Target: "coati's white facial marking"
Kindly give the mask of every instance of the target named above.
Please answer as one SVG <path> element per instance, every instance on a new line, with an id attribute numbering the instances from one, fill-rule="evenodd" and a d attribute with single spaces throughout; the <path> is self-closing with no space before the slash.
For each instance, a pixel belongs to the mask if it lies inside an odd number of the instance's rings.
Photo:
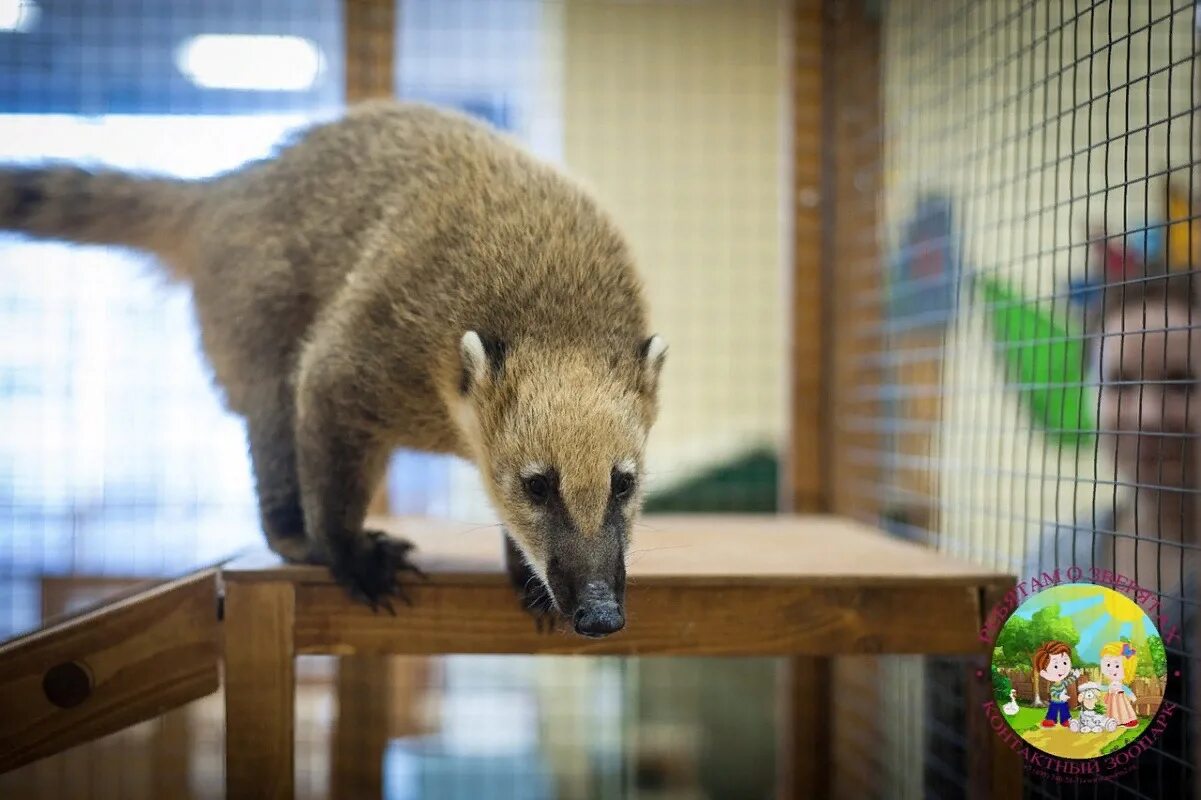
<path id="1" fill-rule="evenodd" d="M 632 458 L 624 458 L 619 461 L 616 466 L 618 471 L 629 475 L 636 478 L 637 462 Z"/>
<path id="2" fill-rule="evenodd" d="M 547 465 L 541 462 L 530 462 L 523 467 L 518 473 L 520 478 L 524 480 L 537 475 L 545 474 L 549 469 Z"/>

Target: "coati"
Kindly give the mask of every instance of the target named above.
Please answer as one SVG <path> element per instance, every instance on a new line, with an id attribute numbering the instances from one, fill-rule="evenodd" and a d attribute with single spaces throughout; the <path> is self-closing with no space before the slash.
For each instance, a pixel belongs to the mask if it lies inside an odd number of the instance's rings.
<path id="1" fill-rule="evenodd" d="M 204 353 L 228 407 L 245 419 L 261 525 L 271 549 L 289 561 L 322 564 L 357 599 L 392 611 L 391 596 L 406 599 L 399 575 L 413 566 L 410 543 L 363 527 L 369 500 L 391 450 L 400 447 L 461 456 L 475 462 L 503 526 L 509 575 L 531 613 L 566 616 L 582 636 L 605 636 L 624 626 L 625 562 L 632 524 L 642 502 L 644 447 L 658 413 L 658 386 L 667 346 L 647 328 L 648 306 L 626 242 L 611 220 L 582 188 L 487 125 L 459 113 L 417 103 L 374 101 L 355 106 L 334 121 L 313 124 L 280 146 L 270 157 L 208 179 L 191 181 L 57 165 L 0 168 L 0 228 L 48 239 L 129 247 L 153 253 L 173 277 L 190 285 Z"/>

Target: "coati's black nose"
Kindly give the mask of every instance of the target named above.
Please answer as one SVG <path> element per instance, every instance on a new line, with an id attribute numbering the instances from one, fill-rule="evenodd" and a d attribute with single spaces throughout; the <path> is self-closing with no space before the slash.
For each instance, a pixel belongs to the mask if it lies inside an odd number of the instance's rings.
<path id="1" fill-rule="evenodd" d="M 623 611 L 612 588 L 601 582 L 595 581 L 587 584 L 580 596 L 579 602 L 573 616 L 574 629 L 580 635 L 597 638 L 612 634 L 622 629 L 625 623 Z"/>
<path id="2" fill-rule="evenodd" d="M 621 630 L 625 624 L 624 615 L 616 603 L 577 609 L 574 615 L 573 620 L 575 630 L 578 634 L 592 638 L 598 638 L 606 636 Z"/>

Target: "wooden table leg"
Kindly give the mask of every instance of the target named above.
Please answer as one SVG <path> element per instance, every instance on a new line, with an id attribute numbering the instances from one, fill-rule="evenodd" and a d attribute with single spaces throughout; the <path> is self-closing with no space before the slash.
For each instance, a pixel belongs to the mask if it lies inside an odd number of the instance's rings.
<path id="1" fill-rule="evenodd" d="M 783 693 L 787 699 L 782 705 L 786 712 L 781 719 L 781 745 L 778 756 L 780 778 L 778 795 L 782 800 L 829 797 L 831 788 L 831 766 L 830 737 L 831 723 L 830 680 L 832 672 L 831 658 L 795 657 L 785 661 Z"/>
<path id="2" fill-rule="evenodd" d="M 286 582 L 227 582 L 224 619 L 225 639 L 226 775 L 227 798 L 292 798 L 294 790 L 294 712 L 295 706 L 294 587 Z"/>
<path id="3" fill-rule="evenodd" d="M 383 763 L 389 736 L 389 713 L 391 709 L 391 679 L 389 658 L 382 656 L 349 656 L 340 658 L 338 663 L 337 692 L 338 708 L 332 741 L 331 797 L 335 799 L 381 797 L 383 790 Z"/>
<path id="4" fill-rule="evenodd" d="M 972 658 L 968 664 L 965 682 L 965 704 L 966 739 L 968 747 L 968 768 L 969 796 L 975 798 L 1020 797 L 1022 792 L 1023 766 L 1021 758 L 1004 740 L 993 727 L 993 719 L 1001 716 L 998 708 L 991 716 L 985 707 L 993 698 L 988 658 Z"/>

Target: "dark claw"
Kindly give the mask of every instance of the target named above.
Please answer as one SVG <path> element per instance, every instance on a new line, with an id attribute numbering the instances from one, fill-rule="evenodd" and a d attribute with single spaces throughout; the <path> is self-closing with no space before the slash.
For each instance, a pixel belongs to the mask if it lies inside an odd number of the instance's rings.
<path id="1" fill-rule="evenodd" d="M 331 571 L 337 581 L 347 588 L 352 599 L 367 605 L 376 613 L 382 608 L 395 617 L 396 613 L 391 597 L 398 597 L 411 608 L 412 601 L 398 580 L 400 572 L 412 572 L 424 578 L 425 574 L 409 560 L 415 545 L 404 540 L 389 537 L 377 531 L 366 530 L 344 551 L 334 561 Z"/>
<path id="2" fill-rule="evenodd" d="M 525 590 L 520 598 L 523 608 L 534 620 L 536 632 L 540 634 L 555 634 L 558 613 L 542 586 L 538 584 L 535 588 Z"/>
<path id="3" fill-rule="evenodd" d="M 559 615 L 552 601 L 549 592 L 523 559 L 512 539 L 506 534 L 504 538 L 506 549 L 506 565 L 511 583 L 523 610 L 532 617 L 537 634 L 555 634 Z"/>

